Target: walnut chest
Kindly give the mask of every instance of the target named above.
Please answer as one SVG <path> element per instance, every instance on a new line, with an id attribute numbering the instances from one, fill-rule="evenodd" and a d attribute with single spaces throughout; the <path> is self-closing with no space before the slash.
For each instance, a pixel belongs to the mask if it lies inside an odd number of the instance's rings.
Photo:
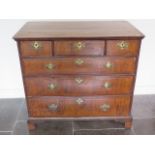
<path id="1" fill-rule="evenodd" d="M 59 119 L 119 119 L 124 120 L 126 128 L 130 128 L 132 124 L 131 109 L 135 82 L 140 48 L 141 41 L 144 35 L 126 21 L 120 21 L 75 21 L 73 22 L 27 22 L 14 37 L 18 45 L 20 59 L 24 85 L 29 117 L 29 123 L 36 120 Z"/>

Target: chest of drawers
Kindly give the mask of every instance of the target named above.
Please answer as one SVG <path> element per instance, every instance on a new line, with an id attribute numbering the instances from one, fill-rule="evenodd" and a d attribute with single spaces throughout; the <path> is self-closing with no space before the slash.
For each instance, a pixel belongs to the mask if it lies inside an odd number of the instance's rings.
<path id="1" fill-rule="evenodd" d="M 123 21 L 95 21 L 79 22 L 32 22 L 26 23 L 14 37 L 17 42 L 18 46 L 24 85 L 27 104 L 29 117 L 29 127 L 32 127 L 32 121 L 38 120 L 57 119 L 73 119 L 77 120 L 82 119 L 119 119 L 124 120 L 126 128 L 130 128 L 132 124 L 131 109 L 135 82 L 140 48 L 141 41 L 144 35 L 127 22 Z"/>

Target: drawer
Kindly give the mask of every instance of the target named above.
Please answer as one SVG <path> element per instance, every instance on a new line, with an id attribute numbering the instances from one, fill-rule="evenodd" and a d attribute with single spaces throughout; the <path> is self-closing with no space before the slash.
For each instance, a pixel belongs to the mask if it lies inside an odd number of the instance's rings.
<path id="1" fill-rule="evenodd" d="M 85 116 L 129 116 L 131 97 L 129 96 L 112 96 L 108 97 L 104 96 L 102 97 L 40 97 L 28 98 L 28 109 L 30 117 L 53 117 L 51 116 L 60 117 L 64 116 L 68 117 Z"/>
<path id="2" fill-rule="evenodd" d="M 52 77 L 29 77 L 25 78 L 26 90 L 28 96 L 87 96 L 92 95 L 117 94 L 127 94 L 132 92 L 133 83 L 133 79 L 135 79 L 131 76 L 121 76 L 117 77 L 107 76 L 54 76 Z"/>
<path id="3" fill-rule="evenodd" d="M 20 41 L 20 48 L 21 56 L 24 57 L 41 57 L 39 56 L 47 57 L 52 55 L 52 42 L 50 41 Z"/>
<path id="4" fill-rule="evenodd" d="M 71 57 L 73 58 L 62 58 L 42 59 L 23 59 L 23 63 L 24 73 L 25 76 L 38 75 L 42 75 L 61 74 L 118 74 L 131 73 L 135 73 L 136 67 L 136 58 L 126 58 L 128 57 L 121 58 L 117 58 L 117 59 L 110 57 L 106 58 L 108 57 L 101 58 L 103 57 L 93 58 L 75 58 Z"/>
<path id="5" fill-rule="evenodd" d="M 87 40 L 85 41 L 86 40 L 71 41 L 67 40 L 69 41 L 55 41 L 54 44 L 54 51 L 55 55 L 67 56 L 68 55 L 102 55 L 100 56 L 104 55 L 105 47 L 105 41 L 96 40 L 96 41 Z"/>
<path id="6" fill-rule="evenodd" d="M 139 52 L 140 44 L 140 40 L 111 40 L 107 41 L 107 55 L 110 56 L 137 56 Z"/>

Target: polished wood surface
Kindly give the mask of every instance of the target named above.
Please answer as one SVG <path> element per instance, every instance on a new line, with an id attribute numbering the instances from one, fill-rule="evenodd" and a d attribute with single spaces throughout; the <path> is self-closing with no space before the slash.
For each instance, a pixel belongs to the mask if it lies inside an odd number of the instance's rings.
<path id="1" fill-rule="evenodd" d="M 136 66 L 136 58 L 131 57 L 129 58 L 122 58 L 120 57 L 116 59 L 117 58 L 107 57 L 97 57 L 93 58 L 87 57 L 88 58 L 82 57 L 76 57 L 78 58 L 72 57 L 68 58 L 64 57 L 66 58 L 57 58 L 37 59 L 23 59 L 23 63 L 24 73 L 25 76 L 42 75 L 64 74 L 102 74 L 100 75 L 107 74 L 129 74 L 127 73 L 135 74 Z M 76 64 L 76 62 L 79 60 L 80 60 L 84 63 L 80 64 Z M 52 68 L 48 68 L 48 65 L 52 66 Z"/>
<path id="2" fill-rule="evenodd" d="M 77 56 L 81 55 L 85 55 L 90 56 L 88 55 L 92 56 L 91 55 L 103 56 L 105 51 L 105 41 L 101 40 L 95 41 L 82 40 L 78 40 L 72 41 L 73 40 L 69 40 L 67 41 L 55 41 L 54 44 L 54 51 L 55 55 L 65 56 L 70 55 L 70 56 L 73 55 Z"/>
<path id="3" fill-rule="evenodd" d="M 119 118 L 124 119 L 126 128 L 132 127 L 131 110 L 138 62 L 141 40 L 145 36 L 129 23 L 124 21 L 112 21 L 114 22 L 106 21 L 86 21 L 84 22 L 30 22 L 24 25 L 23 27 L 14 37 L 18 44 L 23 80 L 29 115 L 29 121 L 33 119 L 34 120 L 60 119 L 70 119 L 74 118 L 81 119 L 99 118 L 110 119 L 115 119 Z"/>
<path id="4" fill-rule="evenodd" d="M 74 39 L 81 38 L 89 38 L 93 39 L 95 38 L 102 39 L 107 38 L 105 39 L 122 38 L 140 38 L 140 39 L 144 37 L 144 35 L 138 30 L 129 23 L 125 21 L 58 21 L 46 22 L 40 21 L 42 22 L 30 22 L 26 23 L 14 37 L 15 40 L 24 40 L 37 39 L 41 40 L 56 39 L 62 39 L 66 38 L 66 39 L 70 38 Z"/>
<path id="5" fill-rule="evenodd" d="M 21 52 L 21 56 L 24 57 L 47 57 L 52 56 L 53 43 L 50 41 L 37 41 L 37 42 L 41 47 L 38 49 L 34 49 L 33 47 L 33 43 L 34 45 L 35 41 L 22 41 L 20 42 Z"/>
<path id="6" fill-rule="evenodd" d="M 140 45 L 140 40 L 109 40 L 111 41 L 107 41 L 107 55 L 110 56 L 137 56 L 139 51 Z M 123 41 L 124 41 L 128 44 L 128 48 L 122 49 L 117 45 L 122 42 Z"/>
<path id="7" fill-rule="evenodd" d="M 83 101 L 80 105 L 76 102 L 79 98 L 77 97 L 39 97 L 29 98 L 28 101 L 29 115 L 32 117 L 52 117 L 50 116 L 64 117 L 62 116 L 69 117 L 96 116 L 128 116 L 129 112 L 130 103 L 131 97 L 129 96 L 116 96 L 118 97 L 113 96 L 109 97 L 104 96 L 102 97 L 81 97 L 80 99 L 84 100 Z M 58 107 L 54 110 L 49 109 L 50 105 L 55 105 Z M 109 105 L 109 108 L 104 110 L 103 111 L 102 107 L 104 104 Z"/>
<path id="8" fill-rule="evenodd" d="M 49 77 L 39 77 L 35 78 L 30 77 L 25 79 L 26 83 L 26 88 L 28 97 L 29 96 L 83 96 L 100 95 L 104 95 L 109 94 L 107 95 L 122 94 L 130 94 L 132 91 L 132 87 L 134 78 L 131 76 L 116 77 L 110 76 L 56 76 L 51 78 Z M 49 89 L 50 84 L 54 85 L 55 88 L 51 89 Z M 76 79 L 79 79 L 83 82 L 79 83 L 77 82 Z M 110 85 L 107 89 L 105 85 L 108 83 Z"/>

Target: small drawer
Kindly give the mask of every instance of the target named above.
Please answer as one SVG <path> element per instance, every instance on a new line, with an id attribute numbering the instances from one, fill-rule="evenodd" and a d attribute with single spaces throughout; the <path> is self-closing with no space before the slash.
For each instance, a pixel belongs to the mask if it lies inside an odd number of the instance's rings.
<path id="1" fill-rule="evenodd" d="M 110 40 L 108 41 L 107 42 L 107 56 L 137 56 L 139 52 L 140 44 L 140 40 Z"/>
<path id="2" fill-rule="evenodd" d="M 65 56 L 72 55 L 78 56 L 79 55 L 91 55 L 89 56 L 93 55 L 102 56 L 104 55 L 105 41 L 95 40 L 97 41 L 85 40 L 78 40 L 74 41 L 55 41 L 54 44 L 54 51 L 55 55 Z"/>
<path id="3" fill-rule="evenodd" d="M 20 44 L 20 52 L 22 57 L 47 57 L 52 55 L 52 42 L 50 41 L 21 41 Z"/>
<path id="4" fill-rule="evenodd" d="M 44 75 L 63 74 L 134 74 L 136 69 L 136 58 L 132 57 L 113 58 L 114 57 L 98 57 L 94 58 L 88 57 L 90 58 L 78 57 L 79 58 L 71 57 L 69 58 L 65 58 L 38 59 L 23 59 L 24 76 L 40 75 Z"/>
<path id="5" fill-rule="evenodd" d="M 26 89 L 28 97 L 29 96 L 83 96 L 102 95 L 111 95 L 128 94 L 132 92 L 134 78 L 131 76 L 120 76 L 116 77 L 108 76 L 55 76 L 51 77 L 29 77 L 25 78 Z"/>
<path id="6" fill-rule="evenodd" d="M 101 97 L 38 97 L 28 98 L 28 109 L 30 117 L 60 117 L 64 116 L 65 117 L 94 116 L 129 116 L 131 97 L 129 96 L 113 96 L 105 97 L 107 96 L 103 96 Z"/>

